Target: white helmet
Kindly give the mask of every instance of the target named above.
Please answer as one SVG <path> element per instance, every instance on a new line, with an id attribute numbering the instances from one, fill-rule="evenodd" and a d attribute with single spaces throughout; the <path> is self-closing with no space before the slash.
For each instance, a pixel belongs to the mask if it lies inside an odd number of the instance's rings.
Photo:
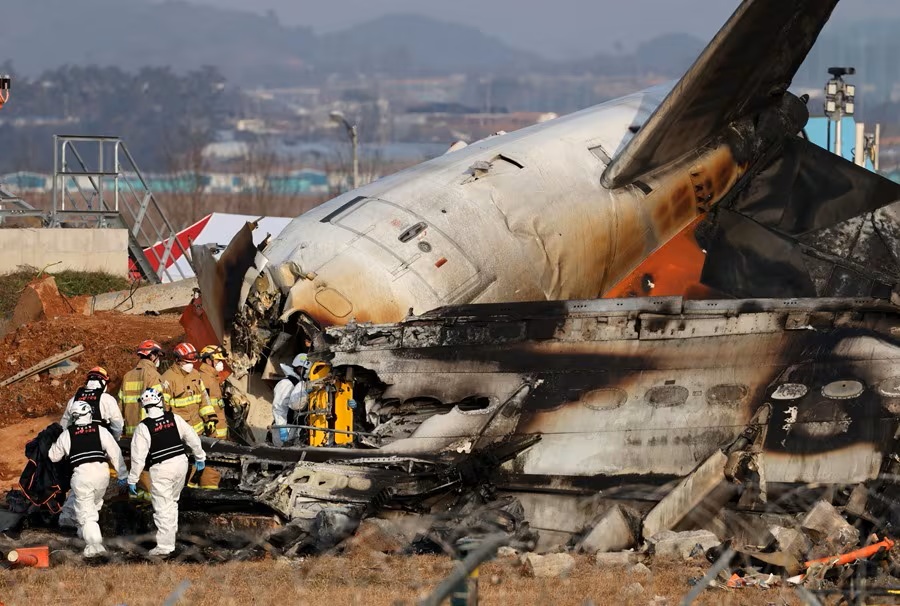
<path id="1" fill-rule="evenodd" d="M 141 396 L 141 401 L 143 408 L 162 407 L 163 403 L 162 393 L 152 388 L 147 388 Z"/>
<path id="2" fill-rule="evenodd" d="M 306 353 L 301 353 L 296 355 L 292 362 L 292 367 L 296 368 L 300 368 L 309 369 L 311 364 Z"/>
<path id="3" fill-rule="evenodd" d="M 90 404 L 84 401 L 78 400 L 72 403 L 69 408 L 69 412 L 75 423 L 81 425 L 89 423 L 92 421 L 92 409 Z"/>

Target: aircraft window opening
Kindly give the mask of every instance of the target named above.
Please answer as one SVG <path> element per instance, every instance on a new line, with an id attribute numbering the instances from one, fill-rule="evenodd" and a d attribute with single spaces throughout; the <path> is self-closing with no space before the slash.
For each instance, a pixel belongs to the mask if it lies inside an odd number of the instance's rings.
<path id="1" fill-rule="evenodd" d="M 684 405 L 690 393 L 688 389 L 682 386 L 674 385 L 666 385 L 650 388 L 645 395 L 645 399 L 647 403 L 656 408 L 666 408 Z"/>
<path id="2" fill-rule="evenodd" d="M 886 379 L 878 384 L 878 391 L 882 396 L 894 398 L 900 397 L 900 377 L 893 377 Z"/>
<path id="3" fill-rule="evenodd" d="M 427 224 L 424 222 L 419 222 L 405 230 L 398 236 L 398 240 L 404 243 L 408 242 L 427 228 Z"/>
<path id="4" fill-rule="evenodd" d="M 746 385 L 740 384 L 722 384 L 711 387 L 707 392 L 707 400 L 710 405 L 722 405 L 735 406 L 740 404 L 746 398 L 749 393 L 749 389 Z"/>
<path id="5" fill-rule="evenodd" d="M 797 383 L 784 383 L 786 384 L 779 385 L 773 393 L 771 397 L 776 400 L 793 400 L 801 398 L 807 394 L 808 390 L 807 386 Z"/>
<path id="6" fill-rule="evenodd" d="M 462 412 L 471 412 L 487 410 L 491 404 L 491 398 L 483 396 L 471 396 L 464 399 L 457 404 L 458 409 Z"/>
<path id="7" fill-rule="evenodd" d="M 597 411 L 604 411 L 617 409 L 623 405 L 628 399 L 628 393 L 619 388 L 599 388 L 587 392 L 581 396 L 581 401 L 584 407 Z"/>
<path id="8" fill-rule="evenodd" d="M 861 395 L 865 388 L 861 382 L 854 380 L 847 380 L 843 381 L 837 381 L 830 383 L 822 388 L 822 395 L 827 398 L 837 400 L 853 399 Z"/>

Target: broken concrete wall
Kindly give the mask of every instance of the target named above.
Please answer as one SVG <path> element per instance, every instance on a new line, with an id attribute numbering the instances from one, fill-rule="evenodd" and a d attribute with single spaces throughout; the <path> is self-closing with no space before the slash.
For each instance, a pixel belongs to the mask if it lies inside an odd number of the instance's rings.
<path id="1" fill-rule="evenodd" d="M 163 313 L 179 311 L 186 307 L 192 300 L 194 290 L 197 286 L 196 277 L 175 282 L 144 286 L 132 291 L 120 291 L 98 295 L 92 298 L 90 305 L 90 312 L 109 311 L 116 311 L 127 314 L 140 315 L 148 312 Z"/>

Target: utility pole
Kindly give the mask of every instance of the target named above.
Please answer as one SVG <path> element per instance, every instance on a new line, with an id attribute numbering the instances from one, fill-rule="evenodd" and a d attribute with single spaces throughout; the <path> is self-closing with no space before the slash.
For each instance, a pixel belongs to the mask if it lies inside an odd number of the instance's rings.
<path id="1" fill-rule="evenodd" d="M 827 72 L 833 77 L 827 83 L 825 89 L 825 113 L 829 120 L 835 122 L 835 148 L 833 152 L 843 158 L 842 147 L 842 121 L 844 116 L 853 116 L 855 112 L 855 85 L 846 83 L 842 76 L 855 74 L 855 67 L 830 67 Z"/>
<path id="2" fill-rule="evenodd" d="M 331 120 L 344 126 L 350 139 L 351 146 L 353 179 L 352 183 L 353 189 L 359 188 L 359 170 L 358 147 L 358 132 L 357 125 L 350 123 L 341 111 L 332 111 L 330 115 Z"/>

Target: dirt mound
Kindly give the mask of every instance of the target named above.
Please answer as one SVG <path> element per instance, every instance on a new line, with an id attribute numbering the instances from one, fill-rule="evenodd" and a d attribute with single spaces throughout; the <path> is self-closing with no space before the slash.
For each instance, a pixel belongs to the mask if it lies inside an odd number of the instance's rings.
<path id="1" fill-rule="evenodd" d="M 136 361 L 134 350 L 141 341 L 152 337 L 169 350 L 182 338 L 184 332 L 177 315 L 149 316 L 133 316 L 112 312 L 107 312 L 88 317 L 76 315 L 49 319 L 25 325 L 6 336 L 0 343 L 0 380 L 7 378 L 45 359 L 79 345 L 86 350 L 74 359 L 80 367 L 72 373 L 54 379 L 45 372 L 0 390 L 0 408 L 5 412 L 0 419 L 0 427 L 5 427 L 25 419 L 61 413 L 65 403 L 83 383 L 85 371 L 94 366 L 103 366 L 111 373 L 110 393 L 117 393 L 123 374 L 132 368 Z"/>

